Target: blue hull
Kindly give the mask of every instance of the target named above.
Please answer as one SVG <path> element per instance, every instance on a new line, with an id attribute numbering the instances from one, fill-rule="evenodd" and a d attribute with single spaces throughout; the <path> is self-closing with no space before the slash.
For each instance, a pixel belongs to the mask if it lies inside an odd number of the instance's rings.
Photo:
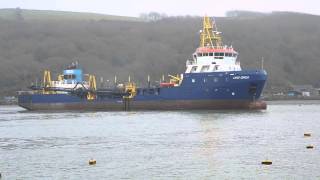
<path id="1" fill-rule="evenodd" d="M 191 73 L 185 74 L 182 82 L 180 86 L 174 87 L 142 88 L 137 88 L 137 95 L 132 99 L 127 101 L 120 97 L 113 97 L 99 96 L 94 100 L 88 100 L 79 96 L 68 94 L 22 94 L 18 96 L 18 102 L 20 106 L 30 110 L 106 110 L 104 111 L 113 110 L 163 110 L 186 109 L 264 109 L 265 105 L 258 103 L 267 78 L 267 73 L 263 70 L 246 70 L 242 71 L 217 72 L 205 73 Z"/>

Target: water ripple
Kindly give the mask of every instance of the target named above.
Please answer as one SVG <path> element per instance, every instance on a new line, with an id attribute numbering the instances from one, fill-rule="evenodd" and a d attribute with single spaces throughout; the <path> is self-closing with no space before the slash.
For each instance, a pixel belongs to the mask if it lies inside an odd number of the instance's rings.
<path id="1" fill-rule="evenodd" d="M 320 154 L 317 147 L 320 147 L 320 139 L 318 117 L 320 118 L 319 103 L 299 102 L 290 103 L 286 102 L 278 102 L 270 104 L 267 111 L 186 111 L 164 112 L 160 111 L 138 112 L 26 112 L 15 106 L 1 106 L 0 111 L 0 171 L 5 179 L 302 179 L 306 177 L 310 179 L 320 179 L 320 174 L 318 170 L 320 159 Z M 273 159 L 273 166 L 263 166 L 259 163 L 265 159 Z M 88 161 L 91 157 L 97 159 L 97 165 L 88 167 Z M 303 137 L 303 132 L 312 132 L 312 137 L 307 138 Z M 305 149 L 306 144 L 313 144 L 316 149 Z"/>

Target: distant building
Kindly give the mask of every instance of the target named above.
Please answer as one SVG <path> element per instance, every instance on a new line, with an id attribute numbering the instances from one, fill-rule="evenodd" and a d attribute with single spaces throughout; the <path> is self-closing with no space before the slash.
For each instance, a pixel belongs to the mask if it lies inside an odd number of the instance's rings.
<path id="1" fill-rule="evenodd" d="M 302 96 L 302 93 L 297 91 L 291 90 L 287 92 L 287 96 L 291 97 L 295 97 Z"/>
<path id="2" fill-rule="evenodd" d="M 0 100 L 0 104 L 15 104 L 17 102 L 17 98 L 14 96 L 6 96 L 1 99 Z"/>
<path id="3" fill-rule="evenodd" d="M 303 91 L 302 94 L 302 96 L 309 97 L 310 96 L 310 92 L 308 91 Z"/>
<path id="4" fill-rule="evenodd" d="M 290 90 L 287 92 L 287 96 L 301 96 L 306 97 L 313 96 L 317 96 L 319 95 L 319 91 L 311 85 L 294 85 L 290 88 L 292 88 L 292 90 Z"/>
<path id="5" fill-rule="evenodd" d="M 320 88 L 315 89 L 317 90 L 318 95 L 320 95 Z"/>

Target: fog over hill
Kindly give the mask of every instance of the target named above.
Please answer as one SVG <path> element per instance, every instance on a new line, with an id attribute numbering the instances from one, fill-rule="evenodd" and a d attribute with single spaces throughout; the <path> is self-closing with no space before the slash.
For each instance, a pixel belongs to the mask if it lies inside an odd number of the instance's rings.
<path id="1" fill-rule="evenodd" d="M 125 81 L 129 75 L 142 85 L 146 82 L 148 73 L 155 82 L 164 74 L 184 73 L 186 59 L 190 59 L 192 54 L 199 44 L 199 31 L 202 22 L 201 17 L 170 17 L 160 18 L 156 21 L 144 21 L 130 18 L 112 19 L 102 19 L 90 18 L 83 13 L 83 18 L 70 18 L 64 14 L 57 18 L 52 18 L 52 10 L 50 18 L 46 19 L 44 14 L 33 13 L 30 17 L 26 10 L 15 9 L 7 10 L 3 14 L 0 9 L 0 94 L 13 94 L 17 90 L 23 89 L 31 83 L 42 79 L 42 73 L 45 68 L 52 70 L 53 75 L 57 75 L 67 64 L 77 60 L 87 73 L 103 77 L 111 81 L 116 74 L 120 80 Z M 275 12 L 270 14 L 240 13 L 230 12 L 228 17 L 216 18 L 219 31 L 223 31 L 223 39 L 226 44 L 231 44 L 239 52 L 242 68 L 260 68 L 261 57 L 264 57 L 264 66 L 269 74 L 267 90 L 274 88 L 286 88 L 293 84 L 307 84 L 320 85 L 320 16 L 304 14 Z"/>

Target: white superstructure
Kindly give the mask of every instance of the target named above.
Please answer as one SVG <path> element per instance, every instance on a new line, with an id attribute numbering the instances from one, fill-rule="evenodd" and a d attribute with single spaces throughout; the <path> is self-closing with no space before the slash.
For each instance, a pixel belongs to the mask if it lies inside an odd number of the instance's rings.
<path id="1" fill-rule="evenodd" d="M 228 46 L 222 44 L 221 33 L 217 31 L 215 24 L 209 17 L 205 17 L 203 23 L 203 29 L 200 35 L 200 46 L 193 55 L 193 59 L 186 62 L 186 69 L 185 73 L 193 73 L 214 72 L 237 71 L 241 71 L 240 63 L 237 59 L 238 53 L 234 50 L 232 46 L 228 47 Z"/>

